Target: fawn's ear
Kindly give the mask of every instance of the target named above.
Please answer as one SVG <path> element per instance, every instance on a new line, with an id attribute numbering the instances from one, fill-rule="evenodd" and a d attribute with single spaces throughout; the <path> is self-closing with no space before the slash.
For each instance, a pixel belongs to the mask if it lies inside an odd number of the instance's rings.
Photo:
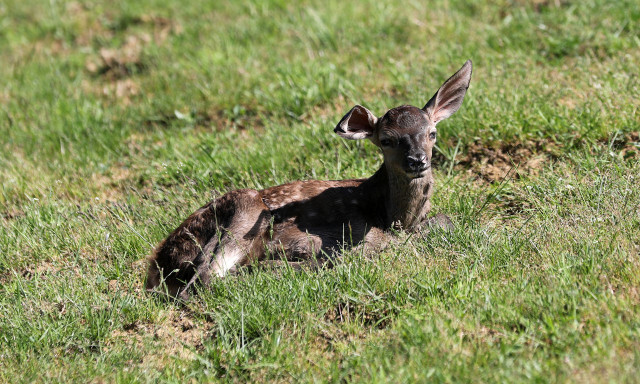
<path id="1" fill-rule="evenodd" d="M 335 133 L 344 138 L 353 140 L 360 139 L 371 138 L 374 132 L 376 123 L 378 119 L 366 108 L 357 104 L 343 117 L 334 130 Z"/>
<path id="2" fill-rule="evenodd" d="M 423 109 L 431 118 L 434 124 L 451 116 L 458 110 L 462 103 L 467 90 L 469 86 L 472 72 L 472 64 L 471 60 L 467 60 L 460 70 L 459 70 L 445 82 L 423 108 Z"/>

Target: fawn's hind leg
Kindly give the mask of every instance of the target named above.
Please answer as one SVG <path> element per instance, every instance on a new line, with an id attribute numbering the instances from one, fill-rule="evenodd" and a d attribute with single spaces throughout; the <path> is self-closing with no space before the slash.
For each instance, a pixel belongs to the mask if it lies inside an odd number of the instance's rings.
<path id="1" fill-rule="evenodd" d="M 190 288 L 197 282 L 205 285 L 209 282 L 212 270 L 215 275 L 224 276 L 228 270 L 255 254 L 259 256 L 270 217 L 269 211 L 262 201 L 258 191 L 246 189 L 233 191 L 209 203 L 198 210 L 188 218 L 158 246 L 150 260 L 147 282 L 147 289 L 153 291 L 164 284 L 169 295 L 188 299 Z"/>
<path id="2" fill-rule="evenodd" d="M 221 235 L 220 241 L 212 255 L 209 272 L 220 277 L 224 276 L 229 272 L 235 270 L 236 266 L 245 264 L 253 259 L 261 257 L 263 250 L 271 215 L 269 210 L 262 200 L 259 192 L 252 190 L 241 190 L 232 192 L 233 196 L 234 213 L 225 228 L 220 231 Z"/>
<path id="3" fill-rule="evenodd" d="M 245 263 L 252 259 L 260 257 L 263 250 L 263 241 L 266 235 L 270 217 L 269 209 L 264 205 L 258 191 L 246 189 L 231 192 L 219 199 L 217 203 L 220 212 L 225 212 L 224 223 L 218 229 L 216 234 L 202 250 L 203 259 L 198 263 L 196 272 L 180 292 L 180 298 L 187 300 L 191 291 L 191 287 L 197 282 L 206 286 L 210 281 L 212 275 L 220 277 L 224 277 L 227 273 L 235 271 L 236 267 Z"/>

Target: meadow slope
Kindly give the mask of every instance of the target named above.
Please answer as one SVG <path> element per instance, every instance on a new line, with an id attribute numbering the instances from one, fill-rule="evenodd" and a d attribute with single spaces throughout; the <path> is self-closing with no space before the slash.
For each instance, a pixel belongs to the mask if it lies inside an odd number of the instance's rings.
<path id="1" fill-rule="evenodd" d="M 0 12 L 0 382 L 158 382 L 208 381 L 243 382 L 640 382 L 640 1 L 505 0 L 493 1 L 434 0 L 430 2 L 279 0 L 225 2 L 4 0 Z M 317 271 L 255 270 L 217 281 L 184 306 L 144 293 L 145 260 L 154 246 L 196 208 L 233 188 L 261 188 L 299 179 L 337 179 L 368 176 L 376 170 L 382 158 L 371 143 L 345 141 L 333 134 L 333 127 L 354 104 L 362 104 L 378 114 L 400 104 L 424 105 L 439 85 L 468 59 L 473 59 L 474 71 L 468 95 L 458 113 L 439 125 L 434 212 L 449 214 L 457 227 L 452 233 L 417 234 L 373 257 L 346 253 L 335 268 Z"/>

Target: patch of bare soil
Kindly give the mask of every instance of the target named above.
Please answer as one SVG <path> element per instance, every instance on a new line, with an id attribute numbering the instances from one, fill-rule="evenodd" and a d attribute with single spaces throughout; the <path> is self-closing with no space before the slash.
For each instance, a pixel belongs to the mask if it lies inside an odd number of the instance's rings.
<path id="1" fill-rule="evenodd" d="M 631 159 L 640 159 L 640 132 L 630 132 L 618 135 L 614 135 L 610 140 L 604 139 L 599 142 L 610 147 L 612 151 L 617 152 L 621 158 L 626 160 Z"/>
<path id="2" fill-rule="evenodd" d="M 541 169 L 551 162 L 561 157 L 563 153 L 563 145 L 549 139 L 491 143 L 484 143 L 476 140 L 467 147 L 465 153 L 456 157 L 456 169 L 465 170 L 479 180 L 491 183 L 498 182 L 509 176 L 517 179 L 524 176 L 537 175 Z M 604 148 L 609 148 L 613 154 L 625 160 L 640 159 L 640 132 L 629 132 L 622 134 L 615 134 L 611 137 L 599 139 L 598 143 Z M 435 163 L 444 164 L 446 160 L 443 155 L 434 153 Z"/>
<path id="3" fill-rule="evenodd" d="M 558 8 L 569 5 L 571 3 L 566 0 L 516 0 L 514 4 L 521 6 L 532 6 L 536 12 L 541 12 L 547 8 Z"/>
<path id="4" fill-rule="evenodd" d="M 0 217 L 3 222 L 7 222 L 18 218 L 25 217 L 26 215 L 24 211 L 20 209 L 16 208 L 11 208 L 6 211 L 2 212 L 0 212 Z"/>
<path id="5" fill-rule="evenodd" d="M 212 130 L 219 131 L 225 131 L 231 129 L 238 129 L 240 134 L 246 134 L 248 130 L 256 130 L 261 131 L 264 127 L 264 114 L 256 109 L 242 107 L 240 113 L 218 109 L 212 110 L 197 110 L 185 112 L 177 111 L 166 112 L 149 117 L 143 123 L 146 128 L 164 127 L 168 127 L 180 120 L 186 120 L 193 124 L 195 132 L 200 132 Z"/>
<path id="6" fill-rule="evenodd" d="M 147 66 L 143 61 L 142 56 L 142 52 L 145 45 L 151 42 L 151 38 L 147 33 L 140 36 L 130 35 L 126 39 L 124 44 L 117 49 L 103 48 L 99 49 L 99 57 L 97 61 L 95 57 L 91 59 L 86 63 L 86 68 L 90 73 L 103 76 L 110 80 L 122 79 L 133 74 L 144 72 Z"/>
<path id="7" fill-rule="evenodd" d="M 46 279 L 45 276 L 48 275 L 56 275 L 62 273 L 63 269 L 56 263 L 52 261 L 43 261 L 34 266 L 27 266 L 20 270 L 20 275 L 27 281 L 37 277 L 41 279 Z"/>
<path id="8" fill-rule="evenodd" d="M 147 354 L 141 361 L 131 362 L 133 364 L 142 364 L 156 366 L 163 366 L 173 357 L 189 360 L 194 358 L 194 351 L 202 348 L 202 341 L 213 336 L 213 323 L 196 324 L 185 311 L 171 311 L 168 318 L 160 324 L 150 324 L 139 322 L 128 324 L 112 331 L 110 336 L 103 346 L 105 351 L 125 345 L 137 349 L 144 349 L 145 342 L 152 342 L 158 345 L 152 350 L 158 352 Z"/>
<path id="9" fill-rule="evenodd" d="M 528 140 L 523 142 L 505 142 L 488 145 L 477 141 L 469 145 L 466 152 L 458 162 L 458 167 L 464 169 L 478 178 L 491 183 L 502 180 L 510 174 L 516 179 L 526 175 L 536 175 L 547 164 L 560 156 L 560 146 L 551 140 Z"/>
<path id="10" fill-rule="evenodd" d="M 7 103 L 11 100 L 11 96 L 8 90 L 6 89 L 2 91 L 0 91 L 0 104 L 4 105 L 5 104 L 9 104 Z M 11 118 L 9 117 L 8 117 L 9 119 Z"/>
<path id="11" fill-rule="evenodd" d="M 30 261 L 30 264 L 13 268 L 0 272 L 0 284 L 7 283 L 15 278 L 27 281 L 35 279 L 46 281 L 52 279 L 58 279 L 63 275 L 73 275 L 76 279 L 82 276 L 81 270 L 75 264 L 60 261 L 60 258 L 64 259 L 68 254 L 64 253 L 58 258 L 46 259 L 35 261 Z M 89 249 L 82 249 L 80 252 L 83 257 L 94 259 L 96 258 Z M 25 245 L 20 253 L 25 254 L 30 254 L 34 252 L 32 247 Z"/>
<path id="12" fill-rule="evenodd" d="M 105 84 L 102 88 L 102 95 L 113 98 L 119 100 L 123 104 L 127 106 L 131 104 L 132 98 L 139 94 L 140 88 L 138 84 L 130 78 L 123 79 L 119 79 L 109 83 Z M 87 88 L 92 86 L 90 84 Z"/>
<path id="13" fill-rule="evenodd" d="M 365 326 L 374 327 L 379 329 L 383 329 L 387 327 L 391 324 L 393 315 L 392 311 L 387 308 L 383 309 L 375 308 L 369 308 L 365 305 L 360 303 L 354 303 L 347 301 L 342 301 L 337 303 L 335 307 L 325 313 L 325 320 L 332 323 L 340 323 L 356 321 L 361 321 Z"/>
<path id="14" fill-rule="evenodd" d="M 101 200 L 118 200 L 123 198 L 127 186 L 132 177 L 132 173 L 131 169 L 121 166 L 112 166 L 107 173 L 94 173 L 92 176 L 92 183 L 96 188 L 99 195 L 97 197 Z"/>
<path id="15" fill-rule="evenodd" d="M 152 44 L 160 45 L 172 34 L 179 34 L 183 31 L 181 25 L 169 19 L 157 16 L 147 15 L 144 15 L 134 18 L 128 21 L 124 29 L 132 25 L 142 25 L 151 31 L 134 34 L 129 34 L 122 45 L 116 48 L 101 48 L 98 53 L 97 57 L 92 57 L 88 59 L 85 66 L 87 71 L 95 75 L 104 77 L 108 80 L 117 80 L 126 78 L 132 75 L 144 72 L 149 67 L 143 55 L 143 50 L 147 45 Z M 124 92 L 130 85 L 124 85 L 116 86 L 116 93 L 120 87 L 120 93 Z M 113 31 L 104 33 L 109 37 L 113 36 Z"/>

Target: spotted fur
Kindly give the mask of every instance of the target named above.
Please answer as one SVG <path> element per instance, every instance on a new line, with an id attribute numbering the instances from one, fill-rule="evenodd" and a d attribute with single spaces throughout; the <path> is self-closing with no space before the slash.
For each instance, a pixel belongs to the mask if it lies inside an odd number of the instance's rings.
<path id="1" fill-rule="evenodd" d="M 434 183 L 431 167 L 432 151 L 436 141 L 436 124 L 451 115 L 460 107 L 471 78 L 471 61 L 467 63 L 443 85 L 422 109 L 407 105 L 393 108 L 379 118 L 362 106 L 355 106 L 343 117 L 334 130 L 339 135 L 348 139 L 368 139 L 382 150 L 384 162 L 371 178 L 335 181 L 298 181 L 261 190 L 244 189 L 232 191 L 202 207 L 190 216 L 159 245 L 150 259 L 146 287 L 150 290 L 165 290 L 170 295 L 186 298 L 195 283 L 207 284 L 213 276 L 222 277 L 239 266 L 253 263 L 283 260 L 298 265 L 302 263 L 317 264 L 332 258 L 345 249 L 360 247 L 371 250 L 382 249 L 390 239 L 391 228 L 413 231 L 429 225 L 451 228 L 451 221 L 444 215 L 428 218 Z"/>

